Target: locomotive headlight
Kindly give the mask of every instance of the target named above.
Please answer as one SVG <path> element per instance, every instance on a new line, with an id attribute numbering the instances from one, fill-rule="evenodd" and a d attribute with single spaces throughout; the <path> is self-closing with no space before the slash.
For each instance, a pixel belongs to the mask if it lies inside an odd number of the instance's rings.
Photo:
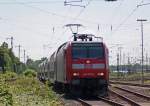
<path id="1" fill-rule="evenodd" d="M 73 73 L 73 76 L 79 76 L 79 73 Z"/>
<path id="2" fill-rule="evenodd" d="M 97 73 L 98 76 L 104 76 L 104 73 L 102 71 L 101 73 Z"/>

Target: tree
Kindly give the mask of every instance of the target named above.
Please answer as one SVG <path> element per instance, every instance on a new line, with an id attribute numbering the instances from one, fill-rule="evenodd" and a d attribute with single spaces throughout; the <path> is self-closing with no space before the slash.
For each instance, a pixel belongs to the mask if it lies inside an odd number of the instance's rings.
<path id="1" fill-rule="evenodd" d="M 39 64 L 46 60 L 48 58 L 44 57 L 39 60 L 35 60 L 35 61 L 31 59 L 28 59 L 26 63 L 27 67 L 29 68 L 37 71 L 38 69 Z"/>
<path id="2" fill-rule="evenodd" d="M 15 68 L 18 63 L 19 65 L 20 61 L 19 60 L 14 54 L 10 48 L 8 48 L 8 44 L 5 42 L 4 41 L 0 47 L 0 59 L 1 63 L 0 61 L 0 66 L 4 73 L 7 69 L 8 70 L 15 71 L 16 68 Z"/>
<path id="3" fill-rule="evenodd" d="M 3 42 L 1 46 L 2 48 L 7 49 L 8 49 L 8 44 L 5 42 Z"/>

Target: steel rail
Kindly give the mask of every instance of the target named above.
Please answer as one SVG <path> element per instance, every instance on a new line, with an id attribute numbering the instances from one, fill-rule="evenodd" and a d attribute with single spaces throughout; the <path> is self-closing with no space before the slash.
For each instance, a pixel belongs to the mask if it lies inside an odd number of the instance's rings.
<path id="1" fill-rule="evenodd" d="M 107 103 L 113 106 L 124 106 L 124 105 L 111 100 L 109 100 L 105 98 L 101 97 L 96 97 L 99 99 L 106 103 Z M 79 98 L 76 100 L 79 101 L 82 105 L 87 106 L 92 106 L 92 104 L 90 104 L 83 100 Z"/>
<path id="2" fill-rule="evenodd" d="M 114 86 L 115 88 L 128 92 L 133 94 L 144 98 L 148 100 L 150 100 L 150 96 L 145 95 L 140 93 L 127 90 L 127 89 L 116 86 Z"/>
<path id="3" fill-rule="evenodd" d="M 143 84 L 131 83 L 124 82 L 114 81 L 109 81 L 111 85 L 112 84 L 117 84 L 128 85 L 135 86 L 146 87 L 150 87 L 150 85 L 145 84 L 141 85 Z"/>
<path id="4" fill-rule="evenodd" d="M 119 94 L 120 93 L 118 93 L 114 91 L 109 89 L 109 91 L 115 94 L 119 97 L 125 100 L 126 101 L 127 101 L 134 106 L 142 106 L 133 100 L 129 98 Z"/>
<path id="5" fill-rule="evenodd" d="M 97 97 L 100 99 L 104 101 L 105 102 L 106 102 L 111 105 L 116 106 L 124 106 L 124 105 L 116 102 L 102 97 Z"/>
<path id="6" fill-rule="evenodd" d="M 87 106 L 92 106 L 92 105 L 79 98 L 76 100 L 79 101 L 82 105 Z"/>

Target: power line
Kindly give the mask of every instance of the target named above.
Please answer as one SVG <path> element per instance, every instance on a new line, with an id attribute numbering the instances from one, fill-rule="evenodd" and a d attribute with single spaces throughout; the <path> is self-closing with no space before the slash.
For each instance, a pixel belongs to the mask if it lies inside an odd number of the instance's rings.
<path id="1" fill-rule="evenodd" d="M 57 13 L 48 11 L 34 6 L 29 5 L 29 4 L 36 3 L 45 3 L 50 2 L 48 3 L 55 2 L 63 2 L 60 0 L 61 1 L 57 0 L 58 1 L 53 0 L 55 1 L 44 1 L 30 2 L 17 2 L 17 1 L 14 3 L 14 2 L 10 2 L 10 4 L 13 3 L 12 4 L 17 4 L 24 5 L 24 6 L 32 8 L 40 11 L 45 13 L 60 17 L 65 18 L 75 19 L 78 20 L 90 23 L 96 24 L 99 22 L 88 21 L 90 20 L 81 19 L 77 18 L 79 19 L 73 17 L 64 15 L 58 14 Z M 91 1 L 106 1 L 104 0 L 89 0 L 87 4 L 86 3 L 85 8 L 89 5 Z M 81 15 L 79 14 L 82 14 L 82 11 L 84 11 L 84 8 L 83 10 L 82 9 L 77 17 Z M 2 3 L 1 1 L 0 4 Z M 5 3 L 4 1 L 3 3 Z"/>
<path id="2" fill-rule="evenodd" d="M 135 7 L 137 8 L 133 9 L 133 11 L 120 23 L 113 32 L 114 33 L 127 21 L 134 13 L 137 9 L 139 7 Z"/>
<path id="3" fill-rule="evenodd" d="M 85 6 L 83 5 L 71 4 L 73 3 L 77 3 L 82 2 L 82 0 L 78 0 L 74 1 L 76 0 L 72 1 L 69 1 L 65 0 L 64 3 L 65 6 L 69 5 L 70 6 L 76 6 L 85 8 Z"/>
<path id="4" fill-rule="evenodd" d="M 85 8 L 84 7 L 76 17 L 73 17 L 60 14 L 53 12 L 48 11 L 40 8 L 38 7 L 32 6 L 23 2 L 17 2 L 17 4 L 23 5 L 23 6 L 35 9 L 44 13 L 45 13 L 49 14 L 53 16 L 57 16 L 63 18 L 67 18 L 75 20 L 77 20 L 90 23 L 95 24 L 99 23 L 98 22 L 90 21 L 92 20 L 87 20 L 79 18 L 78 18 L 84 11 L 86 7 L 90 4 L 91 1 L 105 1 L 103 0 L 89 0 L 87 4 L 86 3 Z"/>
<path id="5" fill-rule="evenodd" d="M 90 5 L 91 1 L 92 1 L 94 0 L 89 0 L 87 4 L 86 3 L 85 8 L 83 8 L 75 18 L 74 21 L 84 12 L 86 8 Z"/>
<path id="6" fill-rule="evenodd" d="M 24 3 L 19 2 L 21 3 L 18 4 L 24 5 L 24 6 L 32 8 L 40 11 L 46 13 L 57 16 L 65 18 L 66 16 L 61 15 L 56 13 L 45 10 L 40 8 L 29 5 L 28 5 Z"/>
<path id="7" fill-rule="evenodd" d="M 34 1 L 26 2 L 22 1 L 24 2 L 20 1 L 22 2 L 16 2 L 18 1 L 14 2 L 0 2 L 0 4 L 18 4 L 22 3 L 27 4 L 41 4 L 54 3 L 63 3 L 63 1 L 61 0 L 53 0 L 49 1 Z"/>
<path id="8" fill-rule="evenodd" d="M 136 9 L 135 7 L 128 16 L 117 26 L 113 32 L 113 35 L 117 30 L 118 32 L 118 30 L 130 17 L 137 11 L 138 7 L 136 5 Z M 139 3 L 141 4 L 143 1 L 143 0 Z"/>
<path id="9" fill-rule="evenodd" d="M 138 7 L 146 5 L 150 5 L 150 3 L 147 3 L 138 5 L 136 6 Z"/>
<path id="10" fill-rule="evenodd" d="M 110 19 L 111 21 L 115 18 L 113 17 L 116 16 L 115 14 L 119 13 L 115 11 L 117 10 L 121 10 L 119 8 L 121 7 L 124 1 L 125 0 L 122 0 L 119 5 L 115 8 Z M 112 21 L 111 24 L 112 26 Z"/>
<path id="11" fill-rule="evenodd" d="M 40 8 L 39 7 L 31 6 L 31 5 L 20 2 L 18 2 L 18 4 L 23 5 L 23 6 L 35 9 L 44 13 L 49 14 L 53 16 L 61 17 L 62 18 L 66 18 L 73 19 L 74 21 L 74 19 L 86 22 L 91 23 L 97 24 L 97 22 L 89 21 L 90 20 L 81 19 L 77 18 L 79 19 L 73 17 L 60 14 L 53 12 L 48 11 Z M 77 17 L 83 12 L 81 11 L 84 11 L 84 10 L 88 5 L 90 4 L 88 3 L 85 7 L 85 8 L 83 8 L 83 10 L 80 11 L 79 15 Z M 90 0 L 88 1 L 93 1 L 91 0 Z"/>
<path id="12" fill-rule="evenodd" d="M 73 23 L 84 11 L 86 7 L 87 9 L 87 6 L 89 6 L 92 0 L 89 0 L 87 4 L 86 3 L 85 8 L 82 9 L 79 13 L 74 19 L 71 23 Z M 62 32 L 63 33 L 59 35 L 64 35 L 66 33 L 67 29 L 66 30 Z M 59 39 L 61 39 L 60 37 Z M 59 43 L 58 41 L 57 43 Z"/>
<path id="13" fill-rule="evenodd" d="M 84 7 L 74 19 L 71 23 L 73 23 L 84 11 L 87 6 L 89 5 L 92 0 L 89 0 L 85 7 L 85 8 Z M 65 34 L 67 30 L 64 31 L 64 33 L 63 31 L 61 35 L 64 35 Z"/>
<path id="14" fill-rule="evenodd" d="M 27 2 L 23 1 L 21 1 L 17 2 L 19 1 L 13 2 L 11 2 L 7 1 L 9 2 L 3 1 L 0 2 L 1 5 L 6 4 L 18 4 L 22 3 L 27 4 L 41 4 L 54 3 L 62 3 L 63 4 L 64 3 L 63 0 L 51 0 L 49 1 L 25 1 Z M 68 1 L 68 3 L 75 2 L 80 2 L 78 1 Z M 92 0 L 94 1 L 98 1 L 96 2 L 102 1 L 106 1 L 104 0 Z M 84 1 L 83 0 L 80 0 L 80 1 Z M 85 1 L 86 1 L 88 0 L 84 0 Z"/>

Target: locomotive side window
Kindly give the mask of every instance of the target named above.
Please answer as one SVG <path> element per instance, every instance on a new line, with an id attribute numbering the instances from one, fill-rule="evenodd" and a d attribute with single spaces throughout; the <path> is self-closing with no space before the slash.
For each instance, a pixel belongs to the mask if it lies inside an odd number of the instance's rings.
<path id="1" fill-rule="evenodd" d="M 104 50 L 103 46 L 99 43 L 95 43 L 97 44 L 93 43 L 94 44 L 91 43 L 84 44 L 80 43 L 78 44 L 73 44 L 72 51 L 72 55 L 73 59 L 84 58 L 104 58 Z"/>

